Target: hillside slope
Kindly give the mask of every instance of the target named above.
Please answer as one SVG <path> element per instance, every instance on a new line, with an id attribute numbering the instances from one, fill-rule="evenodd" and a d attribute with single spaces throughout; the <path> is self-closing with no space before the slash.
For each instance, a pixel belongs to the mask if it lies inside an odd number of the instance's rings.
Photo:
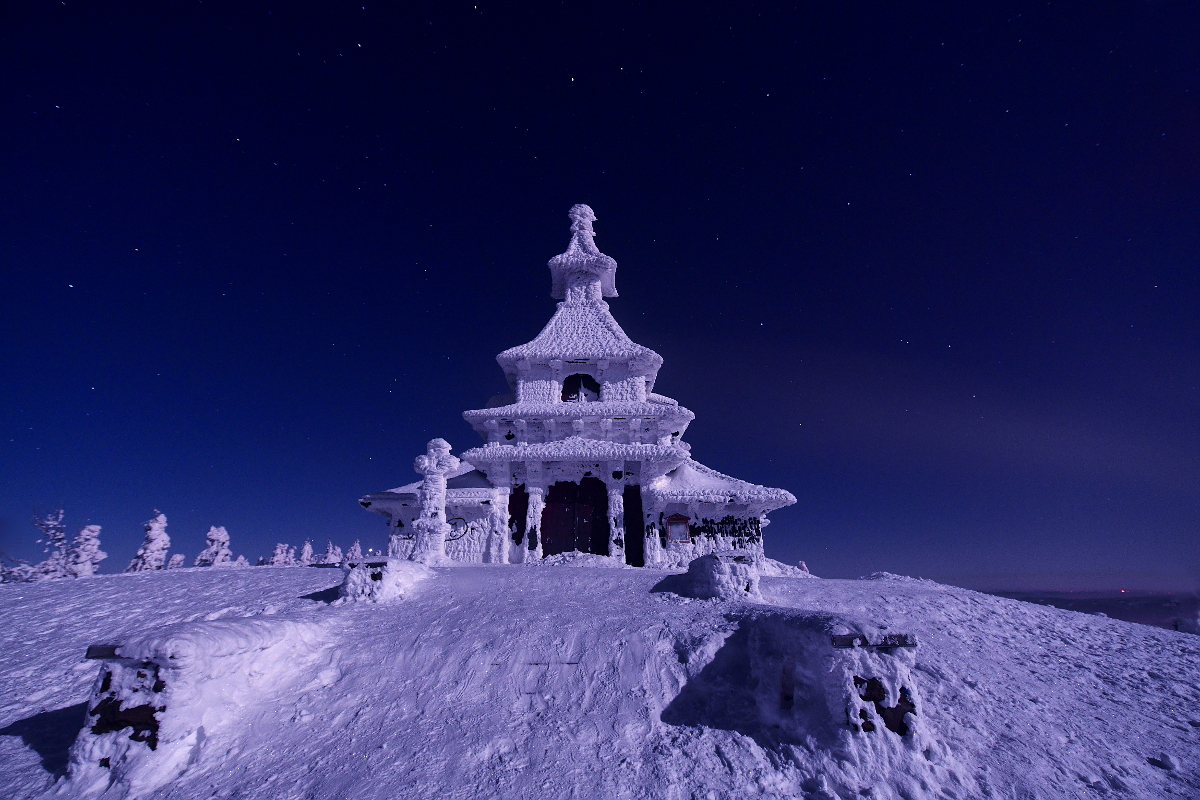
<path id="1" fill-rule="evenodd" d="M 560 567 L 478 566 L 439 569 L 406 600 L 387 605 L 329 606 L 320 592 L 341 580 L 339 571 L 299 568 L 199 569 L 1 588 L 0 781 L 18 797 L 80 795 L 83 782 L 54 784 L 100 666 L 80 660 L 87 643 L 124 642 L 163 629 L 223 646 L 221 637 L 266 637 L 224 673 L 179 690 L 171 702 L 192 702 L 203 718 L 183 761 L 171 768 L 156 764 L 170 748 L 145 752 L 146 795 L 161 798 L 593 798 L 794 797 L 951 798 L 1198 797 L 1200 789 L 1200 638 L 891 576 L 855 581 L 764 577 L 764 604 L 692 600 L 654 589 L 666 572 Z M 831 648 L 830 633 L 913 633 L 920 646 L 887 651 Z"/>

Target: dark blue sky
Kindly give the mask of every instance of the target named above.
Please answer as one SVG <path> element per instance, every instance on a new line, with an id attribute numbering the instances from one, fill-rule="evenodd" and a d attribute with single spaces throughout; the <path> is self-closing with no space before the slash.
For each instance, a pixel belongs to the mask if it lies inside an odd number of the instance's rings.
<path id="1" fill-rule="evenodd" d="M 235 551 L 254 559 L 277 541 L 383 544 L 384 522 L 357 507 L 358 495 L 416 480 L 410 463 L 434 435 L 463 450 L 478 440 L 459 415 L 504 388 L 495 353 L 532 338 L 553 311 L 546 260 L 566 246 L 569 205 L 585 201 L 597 210 L 598 245 L 620 263 L 614 313 L 632 338 L 665 356 L 657 388 L 697 412 L 688 436 L 697 460 L 738 477 L 791 490 L 801 501 L 773 515 L 767 552 L 832 577 L 882 570 L 986 585 L 1167 584 L 1200 576 L 1200 426 L 1196 425 L 1200 291 L 1200 9 L 1182 0 L 1137 3 L 695 4 L 469 3 L 239 3 L 99 4 L 53 1 L 9 5 L 3 13 L 2 305 L 3 435 L 0 550 L 36 558 L 31 512 L 64 506 L 69 525 L 102 524 L 109 570 L 125 566 L 154 507 L 168 514 L 175 551 L 194 557 L 210 524 L 226 525 Z"/>

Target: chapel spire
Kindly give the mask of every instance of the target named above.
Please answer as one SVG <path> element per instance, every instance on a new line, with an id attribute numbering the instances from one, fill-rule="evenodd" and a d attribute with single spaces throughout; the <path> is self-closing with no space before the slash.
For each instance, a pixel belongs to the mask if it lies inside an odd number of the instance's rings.
<path id="1" fill-rule="evenodd" d="M 566 251 L 550 260 L 548 264 L 552 274 L 552 297 L 571 305 L 599 301 L 604 297 L 616 297 L 615 280 L 616 261 L 599 251 L 594 242 L 595 233 L 591 225 L 597 218 L 593 210 L 585 204 L 575 204 L 568 213 L 571 220 L 572 237 Z"/>

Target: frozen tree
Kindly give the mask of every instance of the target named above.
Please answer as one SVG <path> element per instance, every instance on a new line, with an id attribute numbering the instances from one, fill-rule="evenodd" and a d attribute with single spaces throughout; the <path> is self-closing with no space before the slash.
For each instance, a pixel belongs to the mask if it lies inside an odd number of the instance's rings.
<path id="1" fill-rule="evenodd" d="M 248 567 L 250 566 L 248 562 L 244 556 L 240 555 L 234 560 L 230 566 L 235 567 Z"/>
<path id="2" fill-rule="evenodd" d="M 314 563 L 314 558 L 312 545 L 310 541 L 306 539 L 301 548 L 299 556 L 296 563 L 301 566 L 307 566 Z"/>
<path id="3" fill-rule="evenodd" d="M 322 558 L 321 563 L 330 564 L 341 564 L 343 557 L 340 547 L 334 545 L 330 539 L 327 544 L 327 548 Z"/>
<path id="4" fill-rule="evenodd" d="M 346 560 L 353 561 L 361 561 L 363 557 L 361 546 L 359 540 L 355 540 L 345 555 Z"/>
<path id="5" fill-rule="evenodd" d="M 295 566 L 294 548 L 284 543 L 277 543 L 274 548 L 273 552 L 268 564 L 274 566 Z"/>
<path id="6" fill-rule="evenodd" d="M 172 569 L 183 568 L 185 561 L 185 555 L 176 553 L 170 556 L 170 557 L 166 565 L 166 569 Z"/>
<path id="7" fill-rule="evenodd" d="M 14 559 L 4 554 L 3 558 L 7 563 L 0 564 L 0 583 L 18 583 L 32 581 L 34 578 L 34 567 L 22 560 Z"/>
<path id="8" fill-rule="evenodd" d="M 134 558 L 129 564 L 125 571 L 130 572 L 158 570 L 163 568 L 170 542 L 167 532 L 167 517 L 156 509 L 154 518 L 145 522 L 143 526 L 146 534 L 142 544 L 137 551 Z"/>
<path id="9" fill-rule="evenodd" d="M 99 562 L 107 558 L 107 554 L 100 549 L 100 540 L 101 526 L 95 525 L 86 525 L 76 534 L 68 552 L 68 560 L 67 567 L 69 574 L 75 577 L 91 576 L 97 572 Z"/>
<path id="10" fill-rule="evenodd" d="M 256 566 L 263 566 L 269 564 L 266 558 L 262 556 L 259 556 L 257 561 Z"/>
<path id="11" fill-rule="evenodd" d="M 64 511 L 59 509 L 41 517 L 33 517 L 33 523 L 42 533 L 39 543 L 43 544 L 48 555 L 45 560 L 34 566 L 34 580 L 40 580 L 70 577 L 69 558 L 65 528 L 63 523 Z"/>
<path id="12" fill-rule="evenodd" d="M 193 566 L 227 566 L 232 564 L 233 558 L 229 545 L 230 538 L 224 526 L 210 526 L 206 539 L 206 547 L 196 558 Z"/>

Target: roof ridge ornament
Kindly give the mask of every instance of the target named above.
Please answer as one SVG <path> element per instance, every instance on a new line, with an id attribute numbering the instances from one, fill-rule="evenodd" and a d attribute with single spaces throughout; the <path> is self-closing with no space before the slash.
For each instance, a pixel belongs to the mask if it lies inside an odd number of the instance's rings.
<path id="1" fill-rule="evenodd" d="M 565 301 L 569 305 L 601 301 L 603 297 L 618 297 L 615 285 L 615 272 L 617 265 L 614 259 L 600 252 L 594 242 L 595 233 L 592 224 L 597 218 L 592 208 L 585 204 L 575 204 L 568 212 L 571 222 L 572 237 L 566 251 L 550 260 L 548 265 L 552 274 L 552 298 Z"/>
<path id="2" fill-rule="evenodd" d="M 592 208 L 585 204 L 576 204 L 569 210 L 568 215 L 572 222 L 570 229 L 573 235 L 568 247 L 567 253 L 576 253 L 581 251 L 590 255 L 602 255 L 594 243 L 595 234 L 592 224 L 597 218 Z"/>

